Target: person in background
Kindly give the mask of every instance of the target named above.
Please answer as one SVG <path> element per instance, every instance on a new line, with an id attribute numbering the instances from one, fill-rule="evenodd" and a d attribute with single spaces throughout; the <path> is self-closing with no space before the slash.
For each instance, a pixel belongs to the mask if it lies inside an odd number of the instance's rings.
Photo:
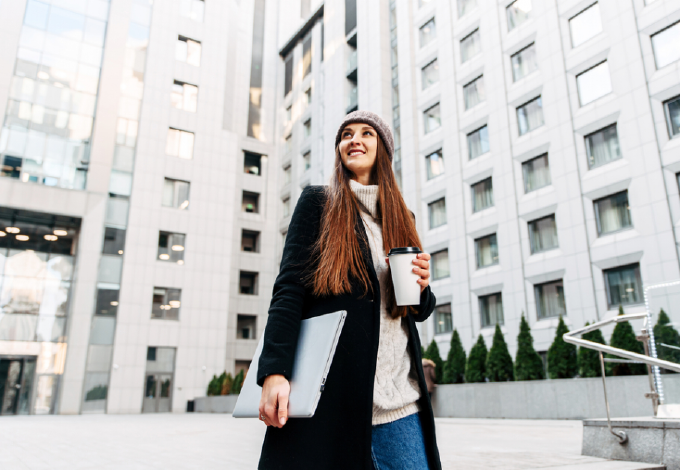
<path id="1" fill-rule="evenodd" d="M 427 388 L 430 399 L 434 390 L 436 386 L 436 374 L 435 369 L 436 365 L 433 361 L 429 359 L 423 358 L 422 363 L 423 371 L 427 385 Z"/>

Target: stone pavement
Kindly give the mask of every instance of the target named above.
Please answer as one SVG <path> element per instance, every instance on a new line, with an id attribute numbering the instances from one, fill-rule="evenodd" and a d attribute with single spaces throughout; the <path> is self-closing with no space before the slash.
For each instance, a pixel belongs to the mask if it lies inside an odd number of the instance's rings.
<path id="1" fill-rule="evenodd" d="M 12 416 L 0 418 L 0 470 L 31 470 L 122 469 L 127 470 L 174 469 L 208 469 L 248 470 L 256 468 L 265 427 L 255 419 L 238 420 L 227 414 L 188 413 L 184 414 L 47 416 Z M 579 421 L 481 420 L 441 418 L 437 420 L 437 434 L 444 469 L 478 470 L 487 469 L 519 470 L 532 469 L 571 470 L 629 470 L 661 468 L 657 466 L 611 461 L 581 456 L 582 425 Z"/>

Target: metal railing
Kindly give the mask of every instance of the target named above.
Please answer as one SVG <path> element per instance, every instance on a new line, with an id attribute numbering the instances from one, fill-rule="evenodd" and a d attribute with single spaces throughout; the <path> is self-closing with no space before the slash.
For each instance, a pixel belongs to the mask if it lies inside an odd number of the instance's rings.
<path id="1" fill-rule="evenodd" d="M 607 394 L 604 362 L 642 363 L 647 365 L 648 374 L 651 391 L 644 396 L 652 400 L 655 418 L 658 413 L 659 404 L 663 404 L 663 396 L 658 392 L 656 376 L 659 368 L 680 372 L 680 364 L 674 363 L 649 356 L 650 349 L 655 348 L 653 334 L 648 327 L 650 316 L 647 312 L 621 315 L 586 326 L 580 329 L 566 333 L 562 336 L 565 342 L 598 351 L 600 360 L 607 417 L 609 431 L 617 438 L 620 444 L 626 443 L 628 438 L 625 432 L 612 430 L 609 405 Z M 576 337 L 585 333 L 597 330 L 609 324 L 629 321 L 644 318 L 644 323 L 641 332 L 636 338 L 643 343 L 645 355 L 613 347 Z M 619 356 L 627 360 L 604 358 L 603 353 Z M 654 349 L 652 355 L 656 355 Z"/>

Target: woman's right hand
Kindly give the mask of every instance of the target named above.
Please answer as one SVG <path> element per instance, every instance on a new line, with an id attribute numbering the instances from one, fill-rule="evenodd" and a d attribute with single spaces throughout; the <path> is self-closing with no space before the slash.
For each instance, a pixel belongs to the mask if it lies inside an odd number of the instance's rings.
<path id="1" fill-rule="evenodd" d="M 274 426 L 280 428 L 286 423 L 288 416 L 288 400 L 290 392 L 290 384 L 284 376 L 279 374 L 275 374 L 266 377 L 263 384 L 260 405 L 259 404 L 260 420 L 264 415 L 264 421 L 267 426 Z"/>

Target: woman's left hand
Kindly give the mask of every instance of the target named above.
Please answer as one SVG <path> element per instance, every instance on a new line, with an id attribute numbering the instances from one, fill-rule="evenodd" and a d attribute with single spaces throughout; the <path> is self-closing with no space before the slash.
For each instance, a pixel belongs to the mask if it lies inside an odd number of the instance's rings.
<path id="1" fill-rule="evenodd" d="M 426 253 L 419 253 L 416 258 L 411 262 L 417 266 L 413 268 L 413 272 L 419 275 L 421 277 L 417 281 L 421 288 L 421 294 L 429 284 L 430 273 L 429 270 L 429 261 L 431 258 L 430 254 Z M 389 258 L 386 258 L 387 263 L 389 266 Z"/>

